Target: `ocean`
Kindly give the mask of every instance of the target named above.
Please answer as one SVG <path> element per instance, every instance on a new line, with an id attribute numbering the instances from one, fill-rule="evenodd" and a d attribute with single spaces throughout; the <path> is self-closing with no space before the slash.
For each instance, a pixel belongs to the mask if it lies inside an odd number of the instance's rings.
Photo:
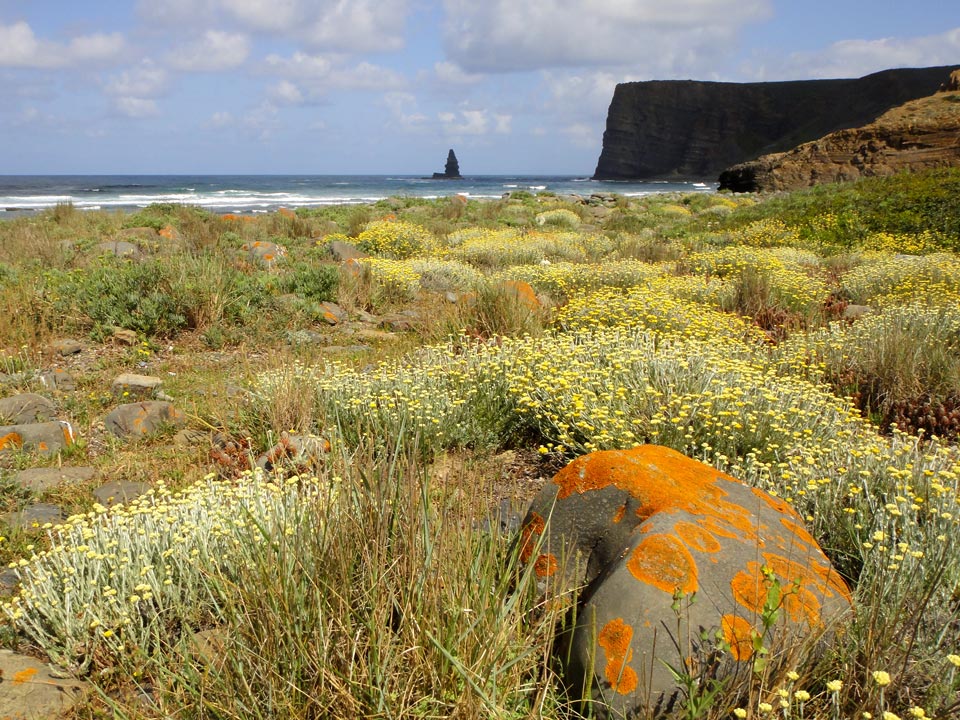
<path id="1" fill-rule="evenodd" d="M 717 186 L 712 182 L 620 182 L 596 181 L 585 177 L 508 175 L 473 176 L 454 181 L 403 175 L 97 175 L 0 175 L 0 218 L 27 214 L 68 202 L 83 210 L 135 210 L 153 203 L 173 203 L 197 206 L 219 213 L 267 213 L 281 208 L 314 207 L 323 205 L 368 203 L 392 196 L 431 198 L 463 194 L 471 198 L 500 198 L 505 193 L 518 190 L 587 196 L 597 192 L 614 192 L 628 196 L 677 191 L 714 191 Z"/>

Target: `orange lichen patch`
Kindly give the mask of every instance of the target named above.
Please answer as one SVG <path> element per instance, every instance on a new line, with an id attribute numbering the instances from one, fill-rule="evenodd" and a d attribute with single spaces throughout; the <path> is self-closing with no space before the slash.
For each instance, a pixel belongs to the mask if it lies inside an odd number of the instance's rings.
<path id="1" fill-rule="evenodd" d="M 675 537 L 660 532 L 646 537 L 633 549 L 626 563 L 627 568 L 636 579 L 671 594 L 678 590 L 685 594 L 692 593 L 698 589 L 697 571 L 694 559 L 684 545 Z"/>
<path id="2" fill-rule="evenodd" d="M 753 639 L 756 632 L 753 626 L 745 619 L 739 616 L 731 614 L 726 614 L 721 617 L 721 628 L 724 639 L 729 646 L 731 654 L 736 661 L 745 661 L 750 659 L 754 652 Z"/>
<path id="3" fill-rule="evenodd" d="M 615 692 L 625 695 L 635 691 L 638 685 L 638 674 L 628 665 L 632 658 L 632 650 L 630 646 L 633 635 L 633 628 L 624 622 L 622 618 L 616 618 L 605 625 L 600 632 L 598 638 L 598 643 L 604 652 L 606 660 L 604 675 L 607 681 Z"/>
<path id="4" fill-rule="evenodd" d="M 29 667 L 14 674 L 12 680 L 14 684 L 23 684 L 31 681 L 38 672 L 36 668 Z"/>
<path id="5" fill-rule="evenodd" d="M 159 231 L 159 235 L 169 240 L 175 239 L 177 235 L 177 230 L 171 225 L 167 225 Z"/>
<path id="6" fill-rule="evenodd" d="M 507 280 L 503 282 L 503 286 L 515 292 L 519 301 L 530 309 L 535 310 L 540 307 L 540 303 L 535 291 L 529 283 L 519 280 Z"/>
<path id="7" fill-rule="evenodd" d="M 795 622 L 806 621 L 809 626 L 816 627 L 822 625 L 822 607 L 818 598 L 809 590 L 801 586 L 797 587 L 791 586 L 783 589 L 782 606 L 790 619 Z"/>
<path id="8" fill-rule="evenodd" d="M 74 440 L 74 436 L 71 425 L 66 422 L 61 423 L 61 428 L 65 443 L 68 446 L 73 444 Z"/>
<path id="9" fill-rule="evenodd" d="M 271 253 L 266 253 L 262 256 L 265 261 L 270 262 L 274 260 L 275 256 Z"/>
<path id="10" fill-rule="evenodd" d="M 689 547 L 700 552 L 711 553 L 716 553 L 721 549 L 721 545 L 714 535 L 701 527 L 692 523 L 680 521 L 674 525 L 674 533 Z"/>
<path id="11" fill-rule="evenodd" d="M 621 522 L 625 514 L 626 510 L 626 504 L 622 504 L 624 505 L 619 506 L 614 515 L 613 519 L 613 523 L 617 524 Z"/>
<path id="12" fill-rule="evenodd" d="M 556 556 L 551 553 L 539 555 L 534 565 L 534 571 L 538 577 L 550 577 L 554 575 L 558 568 L 558 562 Z"/>
<path id="13" fill-rule="evenodd" d="M 797 512 L 786 502 L 769 494 L 758 488 L 751 488 L 752 493 L 762 500 L 773 509 L 780 513 L 799 519 Z"/>
<path id="14" fill-rule="evenodd" d="M 783 584 L 798 582 L 801 587 L 809 586 L 828 597 L 838 596 L 850 602 L 852 597 L 846 585 L 822 554 L 818 552 L 819 558 L 811 558 L 807 564 L 802 564 L 772 553 L 764 553 L 763 558 L 766 563 L 774 572 Z"/>
<path id="15" fill-rule="evenodd" d="M 755 541 L 757 535 L 752 511 L 724 499 L 728 495 L 718 482 L 724 480 L 739 485 L 736 479 L 669 448 L 649 444 L 626 450 L 596 452 L 579 458 L 560 471 L 552 481 L 559 486 L 558 499 L 612 486 L 629 494 L 638 501 L 637 518 L 641 523 L 656 513 L 666 511 L 684 511 L 701 520 L 699 524 L 714 535 Z"/>
<path id="16" fill-rule="evenodd" d="M 10 432 L 0 437 L 0 451 L 7 449 L 13 449 L 21 447 L 23 443 L 21 434 L 15 432 Z"/>
<path id="17" fill-rule="evenodd" d="M 49 451 L 49 447 L 48 443 L 44 441 L 40 441 L 37 446 L 38 450 L 42 453 L 47 453 L 45 452 Z"/>
<path id="18" fill-rule="evenodd" d="M 530 520 L 523 527 L 521 537 L 521 545 L 520 560 L 524 563 L 528 562 L 533 553 L 536 543 L 534 535 L 538 536 L 542 534 L 546 526 L 544 518 L 536 512 L 531 512 Z"/>
<path id="19" fill-rule="evenodd" d="M 278 213 L 285 218 L 292 219 L 296 217 L 295 213 L 289 209 L 281 206 L 278 210 Z"/>
<path id="20" fill-rule="evenodd" d="M 789 531 L 792 537 L 797 539 L 802 543 L 811 547 L 818 547 L 816 540 L 812 537 L 800 521 L 795 522 L 785 517 L 780 519 L 781 524 Z"/>
<path id="21" fill-rule="evenodd" d="M 763 574 L 761 564 L 752 560 L 747 564 L 747 569 L 737 573 L 731 581 L 731 588 L 733 596 L 736 602 L 754 614 L 760 614 L 766 602 L 771 584 L 771 580 Z"/>

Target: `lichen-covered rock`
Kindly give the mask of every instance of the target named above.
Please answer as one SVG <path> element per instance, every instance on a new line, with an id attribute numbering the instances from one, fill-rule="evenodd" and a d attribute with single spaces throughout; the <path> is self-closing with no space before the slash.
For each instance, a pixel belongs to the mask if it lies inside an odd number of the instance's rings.
<path id="1" fill-rule="evenodd" d="M 171 403 L 163 401 L 143 401 L 143 402 L 123 404 L 111 411 L 104 419 L 104 423 L 107 429 L 116 436 L 126 438 L 134 438 L 141 437 L 155 433 L 165 425 L 174 426 L 180 426 L 184 424 L 185 420 L 183 413 L 174 407 Z"/>
<path id="2" fill-rule="evenodd" d="M 265 241 L 257 241 L 250 243 L 246 243 L 241 246 L 241 250 L 245 252 L 250 262 L 269 268 L 274 266 L 286 256 L 286 248 L 276 243 Z"/>
<path id="3" fill-rule="evenodd" d="M 27 720 L 62 716 L 82 695 L 88 687 L 88 683 L 72 678 L 64 678 L 60 673 L 53 673 L 47 664 L 34 657 L 19 654 L 7 649 L 0 649 L 0 717 L 12 720 Z"/>
<path id="4" fill-rule="evenodd" d="M 72 392 L 76 387 L 76 383 L 72 375 L 67 371 L 61 368 L 55 368 L 40 374 L 39 379 L 42 385 L 51 390 L 58 392 Z"/>
<path id="5" fill-rule="evenodd" d="M 22 470 L 13 477 L 13 482 L 35 493 L 40 493 L 57 486 L 66 483 L 86 482 L 95 477 L 97 470 L 92 467 L 85 467 L 61 466 L 59 467 L 48 467 L 30 468 Z"/>
<path id="6" fill-rule="evenodd" d="M 136 245 L 130 242 L 124 241 L 105 241 L 100 243 L 96 247 L 98 253 L 102 255 L 113 255 L 118 257 L 131 258 L 139 258 L 142 254 L 140 248 Z"/>
<path id="7" fill-rule="evenodd" d="M 50 421 L 48 422 L 0 426 L 0 451 L 22 449 L 29 451 L 35 451 L 45 454 L 54 453 L 74 443 L 74 435 L 71 425 L 64 421 Z"/>
<path id="8" fill-rule="evenodd" d="M 151 396 L 162 384 L 161 378 L 153 376 L 142 375 L 130 373 L 122 373 L 113 380 L 112 385 L 112 389 L 115 394 L 125 394 L 138 398 L 145 398 Z"/>
<path id="9" fill-rule="evenodd" d="M 647 445 L 628 450 L 598 452 L 579 458 L 558 473 L 533 501 L 521 533 L 521 560 L 530 563 L 551 593 L 584 582 L 575 622 L 560 643 L 565 678 L 572 691 L 598 703 L 596 715 L 657 716 L 672 712 L 682 694 L 667 664 L 696 676 L 703 672 L 730 683 L 728 689 L 749 676 L 757 640 L 772 655 L 803 637 L 815 640 L 850 609 L 850 592 L 794 511 L 785 502 L 668 448 Z"/>
<path id="10" fill-rule="evenodd" d="M 40 395 L 32 393 L 22 393 L 16 395 L 0 399 L 0 422 L 16 425 L 50 421 L 56 416 L 56 410 L 54 403 L 48 399 Z"/>

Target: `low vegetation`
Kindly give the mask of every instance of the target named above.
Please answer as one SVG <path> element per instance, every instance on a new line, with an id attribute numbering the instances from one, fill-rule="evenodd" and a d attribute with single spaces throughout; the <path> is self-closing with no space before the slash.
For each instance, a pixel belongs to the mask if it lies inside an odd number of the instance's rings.
<path id="1" fill-rule="evenodd" d="M 801 649 L 758 670 L 748 693 L 704 704 L 690 676 L 685 718 L 949 718 L 960 712 L 960 272 L 960 217 L 948 200 L 960 187 L 960 172 L 939 171 L 761 198 L 703 194 L 621 198 L 603 209 L 528 192 L 491 202 L 402 199 L 249 218 L 218 217 L 192 208 L 152 206 L 132 215 L 78 212 L 66 207 L 0 224 L 0 365 L 4 392 L 43 391 L 37 374 L 58 361 L 47 350 L 52 340 L 73 334 L 92 348 L 71 364 L 78 388 L 56 398 L 81 439 L 57 458 L 1 453 L 0 495 L 10 511 L 36 499 L 56 501 L 73 513 L 69 520 L 5 533 L 0 553 L 21 575 L 20 589 L 3 606 L 6 645 L 34 652 L 96 684 L 73 716 L 134 718 L 577 717 L 551 662 L 553 635 L 575 597 L 544 602 L 509 533 L 496 532 L 500 500 L 531 496 L 521 477 L 546 477 L 578 454 L 650 442 L 669 446 L 783 498 L 797 510 L 854 593 L 855 614 L 824 655 Z M 149 370 L 183 406 L 200 443 L 175 448 L 169 432 L 128 445 L 104 436 L 97 423 L 117 399 L 106 391 L 113 374 Z M 127 506 L 100 507 L 82 482 L 32 495 L 7 479 L 19 468 L 58 463 L 95 465 L 104 477 L 149 481 L 154 492 Z M 316 434 L 333 449 L 319 461 L 250 465 L 286 431 Z M 325 251 L 331 240 L 352 243 L 371 255 L 339 264 Z M 137 253 L 119 258 L 100 244 L 125 238 Z M 350 320 L 327 319 L 331 300 L 346 310 Z M 117 330 L 134 331 L 137 345 L 119 343 Z"/>

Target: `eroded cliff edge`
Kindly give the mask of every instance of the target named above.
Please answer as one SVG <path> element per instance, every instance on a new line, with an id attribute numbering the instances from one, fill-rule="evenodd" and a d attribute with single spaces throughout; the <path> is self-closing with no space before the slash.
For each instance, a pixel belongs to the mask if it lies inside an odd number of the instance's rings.
<path id="1" fill-rule="evenodd" d="M 887 70 L 856 79 L 818 80 L 763 83 L 729 83 L 694 81 L 651 81 L 618 84 L 609 109 L 602 148 L 594 179 L 613 180 L 667 178 L 712 179 L 727 167 L 770 153 L 781 152 L 835 131 L 865 125 L 890 108 L 935 93 L 954 66 L 928 68 Z"/>
<path id="2" fill-rule="evenodd" d="M 910 101 L 888 111 L 872 122 L 861 127 L 835 132 L 782 153 L 773 153 L 732 167 L 720 174 L 720 188 L 743 192 L 791 190 L 823 183 L 849 181 L 872 176 L 886 176 L 905 171 L 916 171 L 940 167 L 960 166 L 960 69 L 953 72 L 948 83 L 935 95 Z"/>

